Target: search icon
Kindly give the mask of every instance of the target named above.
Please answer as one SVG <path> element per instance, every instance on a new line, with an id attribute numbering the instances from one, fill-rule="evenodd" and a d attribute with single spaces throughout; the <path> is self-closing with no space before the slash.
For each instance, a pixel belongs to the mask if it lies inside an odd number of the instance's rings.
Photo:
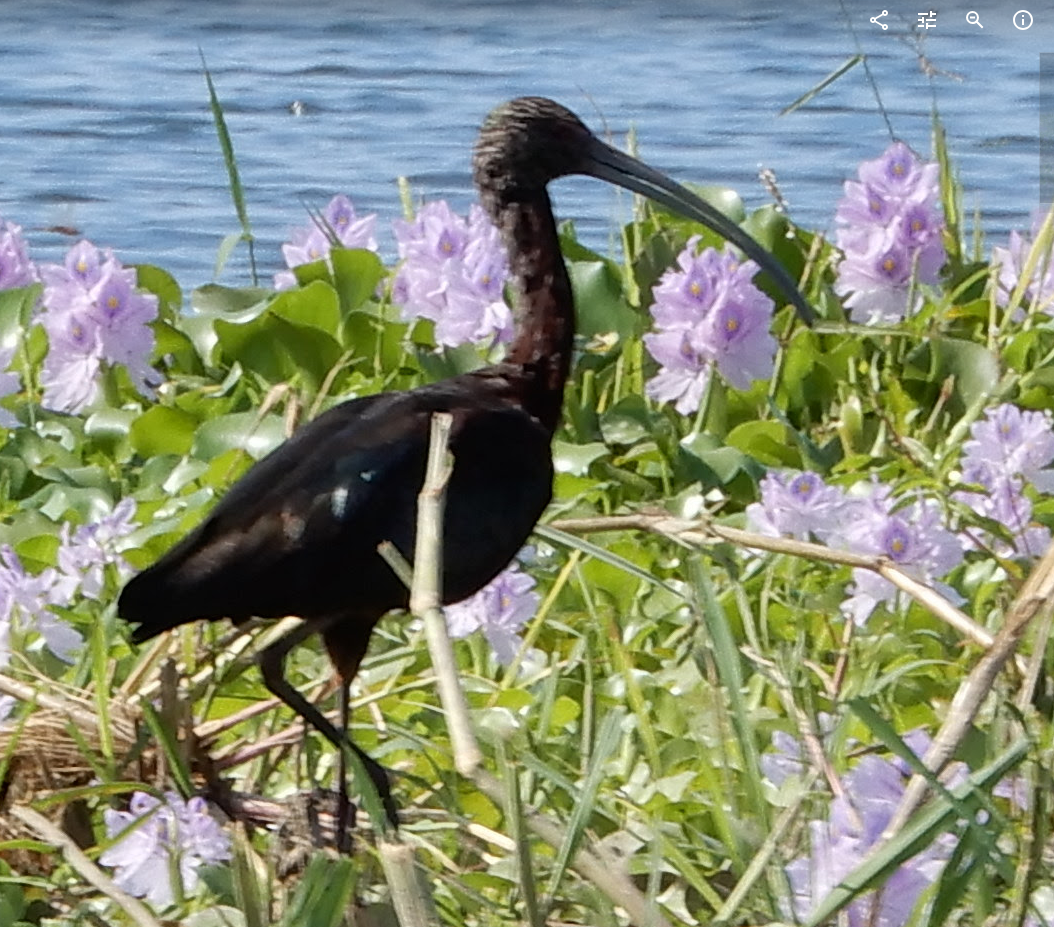
<path id="1" fill-rule="evenodd" d="M 969 11 L 966 15 L 966 22 L 971 25 L 976 25 L 983 30 L 983 26 L 979 20 L 979 14 L 975 11 Z"/>

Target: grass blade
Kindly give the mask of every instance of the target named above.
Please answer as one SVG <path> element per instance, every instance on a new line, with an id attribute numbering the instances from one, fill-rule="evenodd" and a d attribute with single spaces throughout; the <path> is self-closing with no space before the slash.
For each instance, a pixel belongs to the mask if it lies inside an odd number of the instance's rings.
<path id="1" fill-rule="evenodd" d="M 955 805 L 939 795 L 932 805 L 920 813 L 894 837 L 871 854 L 838 885 L 827 896 L 803 923 L 803 927 L 819 927 L 860 895 L 881 883 L 884 876 L 928 846 L 937 835 L 949 828 L 958 816 Z M 953 797 L 961 802 L 976 802 L 972 794 L 976 789 L 988 789 L 998 781 L 1027 755 L 1029 744 L 1020 740 L 990 764 L 971 776 L 965 784 L 952 790 Z"/>
<path id="2" fill-rule="evenodd" d="M 209 95 L 210 107 L 227 172 L 232 200 L 241 228 L 241 239 L 247 242 L 249 253 L 252 281 L 253 286 L 257 285 L 257 275 L 254 252 L 254 240 L 248 216 L 243 189 L 240 179 L 232 141 L 225 120 L 222 107 L 203 53 L 199 50 Z"/>
<path id="3" fill-rule="evenodd" d="M 810 89 L 779 112 L 779 116 L 787 115 L 804 105 L 858 64 L 865 59 L 861 53 L 851 57 Z"/>

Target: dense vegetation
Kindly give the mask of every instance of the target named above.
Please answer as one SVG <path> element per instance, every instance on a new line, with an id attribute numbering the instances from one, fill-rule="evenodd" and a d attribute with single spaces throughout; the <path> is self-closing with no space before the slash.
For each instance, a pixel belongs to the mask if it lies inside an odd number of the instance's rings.
<path id="1" fill-rule="evenodd" d="M 354 691 L 354 739 L 393 772 L 409 845 L 443 924 L 642 923 L 716 923 L 823 922 L 844 908 L 851 923 L 1043 923 L 1054 915 L 1048 836 L 1052 700 L 1048 684 L 1050 467 L 1054 460 L 1053 217 L 991 255 L 965 237 L 953 173 L 938 133 L 932 165 L 898 144 L 861 166 L 839 209 L 837 243 L 795 226 L 773 206 L 748 215 L 732 191 L 706 193 L 785 263 L 822 319 L 810 330 L 750 283 L 750 267 L 712 250 L 713 236 L 644 204 L 624 230 L 620 259 L 592 253 L 565 226 L 562 241 L 577 293 L 579 346 L 557 441 L 555 499 L 534 542 L 501 585 L 450 615 L 460 679 L 487 769 L 505 784 L 497 796 L 458 774 L 419 619 L 394 615 L 382 623 Z M 288 244 L 280 288 L 202 286 L 187 294 L 161 267 L 123 268 L 117 256 L 80 242 L 63 265 L 34 265 L 14 224 L 0 228 L 0 338 L 5 439 L 0 451 L 0 708 L 7 717 L 0 729 L 0 924 L 330 925 L 383 922 L 392 899 L 367 816 L 360 813 L 353 857 L 338 859 L 323 848 L 301 797 L 333 782 L 334 753 L 267 695 L 251 657 L 276 630 L 192 625 L 135 650 L 112 605 L 124 578 L 158 558 L 256 460 L 302 422 L 341 399 L 425 383 L 499 356 L 509 331 L 502 252 L 486 220 L 427 203 L 395 226 L 402 261 L 389 269 L 374 252 L 374 224 L 339 197 Z M 295 684 L 329 708 L 333 679 L 322 653 L 305 647 L 288 662 Z M 928 802 L 906 793 L 912 770 L 929 777 Z M 539 816 L 553 826 L 552 847 L 531 830 Z M 199 795 L 218 798 L 237 820 L 207 808 Z"/>

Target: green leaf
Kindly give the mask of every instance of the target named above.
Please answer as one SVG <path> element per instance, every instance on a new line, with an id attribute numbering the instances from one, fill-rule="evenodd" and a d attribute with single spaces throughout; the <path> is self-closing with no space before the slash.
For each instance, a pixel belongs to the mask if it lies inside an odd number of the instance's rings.
<path id="1" fill-rule="evenodd" d="M 999 359 L 982 345 L 960 339 L 939 337 L 931 339 L 920 345 L 908 355 L 903 370 L 903 379 L 908 380 L 923 380 L 932 387 L 940 387 L 946 378 L 953 377 L 953 397 L 958 400 L 958 408 L 954 411 L 960 416 L 966 408 L 992 394 L 998 386 L 1000 377 Z"/>
<path id="2" fill-rule="evenodd" d="M 191 454 L 198 459 L 210 460 L 228 451 L 235 450 L 246 452 L 255 459 L 259 459 L 279 445 L 286 438 L 284 422 L 276 415 L 261 416 L 254 412 L 230 413 L 208 421 L 199 426 L 194 437 Z"/>
<path id="3" fill-rule="evenodd" d="M 176 314 L 182 306 L 183 298 L 181 289 L 173 276 L 162 268 L 148 264 L 135 265 L 138 286 L 156 295 L 160 303 L 160 312 L 163 318 L 170 318 Z"/>
<path id="4" fill-rule="evenodd" d="M 315 854 L 301 876 L 296 890 L 280 922 L 281 927 L 341 927 L 355 886 L 355 863 L 346 857 L 331 858 L 323 854 Z"/>
<path id="5" fill-rule="evenodd" d="M 242 232 L 235 232 L 227 235 L 222 238 L 220 244 L 217 249 L 217 254 L 214 269 L 214 276 L 219 277 L 226 265 L 238 244 L 245 239 Z"/>
<path id="6" fill-rule="evenodd" d="M 235 322 L 216 320 L 215 329 L 223 354 L 229 359 L 258 374 L 271 384 L 304 378 L 315 391 L 329 372 L 340 360 L 343 352 L 335 334 L 341 325 L 336 292 L 328 284 L 317 281 L 303 288 L 285 291 L 276 297 L 257 315 L 255 306 L 245 311 L 248 317 Z"/>
<path id="7" fill-rule="evenodd" d="M 34 308 L 41 295 L 42 287 L 39 283 L 27 287 L 5 290 L 0 290 L 0 345 L 7 347 L 17 344 L 25 337 L 25 333 L 29 326 Z"/>
<path id="8" fill-rule="evenodd" d="M 334 285 L 339 295 L 341 312 L 346 314 L 361 307 L 376 291 L 378 285 L 387 271 L 378 255 L 370 251 L 362 249 L 335 248 L 330 251 L 330 258 L 333 268 Z"/>
<path id="9" fill-rule="evenodd" d="M 600 430 L 606 444 L 617 445 L 632 445 L 651 438 L 654 430 L 655 413 L 649 408 L 644 398 L 639 395 L 629 395 L 620 400 L 604 412 L 600 417 Z"/>
<path id="10" fill-rule="evenodd" d="M 833 71 L 779 112 L 779 116 L 788 115 L 803 106 L 845 74 L 864 60 L 864 55 L 858 54 L 850 57 Z"/>
<path id="11" fill-rule="evenodd" d="M 253 235 L 248 216 L 243 188 L 240 179 L 232 142 L 217 93 L 203 54 L 199 49 L 208 91 L 210 108 L 228 176 L 229 187 L 233 204 L 242 230 L 241 237 L 248 243 L 253 280 L 256 283 L 256 271 L 253 250 Z M 218 269 L 223 265 L 218 261 Z"/>
<path id="12" fill-rule="evenodd" d="M 781 423 L 769 420 L 746 422 L 734 427 L 725 438 L 726 443 L 754 459 L 769 466 L 793 466 L 799 462 L 799 456 L 793 444 L 789 443 L 787 431 Z"/>
<path id="13" fill-rule="evenodd" d="M 626 302 L 623 294 L 621 276 L 608 261 L 572 262 L 568 268 L 572 283 L 576 310 L 576 329 L 585 339 L 615 331 L 623 340 L 639 332 L 640 317 Z"/>
<path id="14" fill-rule="evenodd" d="M 205 284 L 192 291 L 191 302 L 194 311 L 200 315 L 210 315 L 224 318 L 232 322 L 244 322 L 257 317 L 264 312 L 274 295 L 273 291 L 257 287 L 233 288 L 217 284 Z"/>
<path id="15" fill-rule="evenodd" d="M 117 456 L 118 450 L 124 442 L 128 440 L 132 425 L 138 414 L 133 410 L 123 409 L 103 408 L 91 414 L 85 422 L 85 434 L 93 439 L 96 445 L 107 450 L 111 456 Z"/>
<path id="16" fill-rule="evenodd" d="M 571 444 L 557 439 L 553 445 L 553 456 L 554 466 L 557 472 L 578 475 L 586 475 L 592 463 L 608 455 L 610 451 L 604 443 L 594 442 L 586 444 Z"/>
<path id="17" fill-rule="evenodd" d="M 130 434 L 133 447 L 141 457 L 151 457 L 164 454 L 183 455 L 189 452 L 194 442 L 197 425 L 197 419 L 180 409 L 168 406 L 157 405 L 150 408 L 135 419 L 131 426 Z"/>

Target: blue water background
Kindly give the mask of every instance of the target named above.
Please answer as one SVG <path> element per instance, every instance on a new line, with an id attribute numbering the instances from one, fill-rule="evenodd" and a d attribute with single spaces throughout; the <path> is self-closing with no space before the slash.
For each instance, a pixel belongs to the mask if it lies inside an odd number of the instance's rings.
<path id="1" fill-rule="evenodd" d="M 859 65 L 799 111 L 780 117 L 778 112 L 859 50 L 864 51 L 896 135 L 927 156 L 931 151 L 931 108 L 936 101 L 964 187 L 966 212 L 980 210 L 989 243 L 997 243 L 1039 207 L 1039 53 L 1054 50 L 1054 3 L 1028 6 L 1037 21 L 1027 33 L 1012 28 L 1010 7 L 972 3 L 937 7 L 937 28 L 912 35 L 920 5 L 850 4 L 848 16 L 837 3 L 787 5 L 761 0 L 718 4 L 696 0 L 504 3 L 488 0 L 262 3 L 242 0 L 205 4 L 45 0 L 33 3 L 0 2 L 0 215 L 24 225 L 36 260 L 57 260 L 73 240 L 44 228 L 72 225 L 97 244 L 112 246 L 124 262 L 152 262 L 173 271 L 185 289 L 212 279 L 218 242 L 238 228 L 208 104 L 199 51 L 205 54 L 226 112 L 248 201 L 261 269 L 268 275 L 281 267 L 280 243 L 307 219 L 303 203 L 321 207 L 338 190 L 350 194 L 360 212 L 376 212 L 382 252 L 395 254 L 389 222 L 401 214 L 395 179 L 407 175 L 418 198 L 447 198 L 461 211 L 473 200 L 468 162 L 476 129 L 485 112 L 503 99 L 526 93 L 554 96 L 621 145 L 633 128 L 641 157 L 680 180 L 734 186 L 752 209 L 769 200 L 756 175 L 761 165 L 773 169 L 796 222 L 830 230 L 842 183 L 861 159 L 877 156 L 891 140 L 864 70 Z M 629 216 L 630 200 L 587 178 L 555 184 L 556 208 L 592 246 L 610 251 L 617 225 Z M 220 278 L 227 283 L 247 283 L 244 255 L 240 253 Z M 868 20 L 885 6 L 890 28 L 884 32 Z M 984 29 L 965 23 L 967 9 L 978 9 Z M 920 51 L 933 76 L 920 69 Z"/>

